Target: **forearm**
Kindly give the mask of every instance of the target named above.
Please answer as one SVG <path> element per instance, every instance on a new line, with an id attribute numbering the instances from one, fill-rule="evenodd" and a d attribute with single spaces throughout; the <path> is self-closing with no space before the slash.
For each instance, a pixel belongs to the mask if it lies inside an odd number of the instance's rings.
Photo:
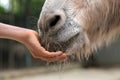
<path id="1" fill-rule="evenodd" d="M 3 38 L 15 40 L 23 43 L 25 38 L 26 38 L 27 32 L 30 30 L 22 28 L 14 26 L 1 23 L 0 24 L 0 38 Z"/>

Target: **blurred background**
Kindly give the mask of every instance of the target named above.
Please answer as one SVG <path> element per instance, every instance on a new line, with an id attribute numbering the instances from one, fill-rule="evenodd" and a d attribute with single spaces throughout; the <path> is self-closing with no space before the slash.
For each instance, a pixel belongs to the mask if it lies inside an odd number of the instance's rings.
<path id="1" fill-rule="evenodd" d="M 26 80 L 28 79 L 21 79 L 21 73 L 22 75 L 25 71 L 27 75 L 30 71 L 31 75 L 32 73 L 38 76 L 37 77 L 36 79 L 34 78 L 33 80 L 39 80 L 38 78 L 39 74 L 44 73 L 46 72 L 48 76 L 48 71 L 51 72 L 51 68 L 50 69 L 49 67 L 50 71 L 45 69 L 46 65 L 48 66 L 46 62 L 39 60 L 33 59 L 27 48 L 22 44 L 15 41 L 4 39 L 0 39 L 0 80 L 6 80 L 6 76 L 8 80 L 10 80 L 12 75 L 12 77 L 16 77 L 17 76 L 13 74 L 20 73 L 19 75 L 20 80 Z M 37 31 L 37 21 L 39 17 L 41 9 L 45 0 L 0 0 L 0 22 L 13 25 L 22 27 L 32 29 Z M 91 57 L 87 60 L 77 61 L 70 61 L 71 64 L 68 63 L 64 64 L 65 68 L 66 69 L 62 69 L 65 71 L 68 69 L 74 69 L 72 68 L 76 69 L 71 72 L 70 73 L 75 73 L 70 75 L 66 75 L 67 76 L 71 76 L 71 77 L 77 74 L 82 74 L 84 77 L 86 74 L 90 74 L 92 71 L 93 73 L 94 74 L 98 74 L 93 71 L 99 72 L 98 73 L 100 76 L 101 72 L 96 70 L 88 70 L 89 69 L 85 70 L 84 72 L 84 68 L 103 68 L 107 69 L 112 67 L 113 68 L 111 74 L 112 76 L 112 72 L 116 73 L 115 77 L 116 76 L 118 76 L 118 78 L 113 80 L 120 80 L 120 75 L 117 75 L 120 70 L 119 71 L 120 63 L 120 40 L 119 38 L 111 44 L 107 47 L 108 48 L 104 47 L 94 54 L 90 56 Z M 65 76 L 61 75 L 55 78 L 55 80 L 59 80 L 59 79 L 60 78 L 60 80 L 67 80 L 68 79 L 64 79 Z M 53 76 L 57 75 L 56 73 L 52 73 L 54 74 L 45 79 L 43 78 L 41 80 L 47 80 L 51 78 L 51 80 Z M 84 75 L 78 71 L 80 70 L 78 69 L 82 69 Z M 108 75 L 108 79 L 105 79 L 106 80 L 111 80 L 113 79 L 109 79 L 111 75 Z M 101 78 L 100 79 L 95 78 L 91 80 L 101 80 Z M 85 78 L 81 80 L 90 80 Z M 68 73 L 66 72 L 64 73 L 68 74 L 70 74 L 68 70 Z M 69 79 L 68 80 L 73 80 L 73 78 Z M 111 72 L 105 72 L 106 74 Z M 46 77 L 42 74 L 44 76 L 40 76 L 42 77 Z M 52 67 L 52 68 L 56 68 L 57 67 Z M 88 73 L 87 70 L 90 71 Z M 32 80 L 29 78 L 28 80 Z M 77 73 L 73 72 L 76 71 Z M 59 77 L 62 77 L 62 76 L 64 77 L 62 78 Z M 93 76 L 95 76 L 94 75 L 90 75 Z M 80 79 L 75 79 L 78 80 Z M 117 71 L 116 69 L 117 67 Z M 103 75 L 105 75 L 104 73 Z M 13 80 L 13 78 L 11 79 Z M 15 80 L 17 80 L 16 78 Z"/>
<path id="2" fill-rule="evenodd" d="M 22 27 L 32 29 L 37 31 L 37 20 L 38 20 L 41 9 L 44 2 L 44 0 L 0 0 L 0 22 L 13 25 Z M 21 44 L 17 42 L 9 40 L 4 39 L 0 39 L 0 70 L 8 69 L 21 68 L 29 67 L 34 66 L 40 65 L 40 66 L 45 62 L 38 61 L 34 61 L 34 60 L 31 56 L 29 52 L 24 45 Z"/>

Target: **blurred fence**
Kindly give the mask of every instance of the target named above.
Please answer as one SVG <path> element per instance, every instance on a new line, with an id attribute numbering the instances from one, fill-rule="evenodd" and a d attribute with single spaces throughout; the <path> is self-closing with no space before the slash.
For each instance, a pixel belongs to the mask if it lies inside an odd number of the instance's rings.
<path id="1" fill-rule="evenodd" d="M 0 70 L 12 69 L 25 68 L 37 66 L 42 66 L 46 65 L 46 62 L 44 62 L 40 60 L 33 59 L 27 48 L 23 45 L 17 42 L 9 40 L 4 39 L 0 39 Z"/>

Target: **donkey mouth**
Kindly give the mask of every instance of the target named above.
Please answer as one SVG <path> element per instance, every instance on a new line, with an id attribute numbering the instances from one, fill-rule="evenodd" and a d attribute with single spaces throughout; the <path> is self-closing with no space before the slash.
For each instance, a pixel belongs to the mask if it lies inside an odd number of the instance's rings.
<path id="1" fill-rule="evenodd" d="M 69 49 L 73 47 L 72 46 L 74 43 L 75 39 L 77 39 L 79 35 L 79 33 L 77 34 L 76 35 L 72 37 L 68 40 L 64 42 L 60 42 L 59 40 L 55 40 L 54 38 L 50 38 L 48 39 L 42 38 L 41 42 L 42 41 L 41 43 L 43 47 L 47 50 L 51 52 L 60 51 L 65 52 Z"/>

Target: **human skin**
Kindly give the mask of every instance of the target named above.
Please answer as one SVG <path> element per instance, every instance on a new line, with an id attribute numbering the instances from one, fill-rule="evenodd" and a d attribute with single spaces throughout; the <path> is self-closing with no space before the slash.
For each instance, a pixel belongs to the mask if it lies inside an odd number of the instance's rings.
<path id="1" fill-rule="evenodd" d="M 22 28 L 15 26 L 10 25 L 2 23 L 0 23 L 0 38 L 2 38 L 14 40 L 19 42 L 25 45 L 29 50 L 34 58 L 38 59 L 42 59 L 42 60 L 50 62 L 59 61 L 63 61 L 67 59 L 67 56 L 65 55 L 66 54 L 60 51 L 54 52 L 50 52 L 44 49 L 41 45 L 39 39 L 40 38 L 37 32 L 33 30 L 29 29 Z"/>

